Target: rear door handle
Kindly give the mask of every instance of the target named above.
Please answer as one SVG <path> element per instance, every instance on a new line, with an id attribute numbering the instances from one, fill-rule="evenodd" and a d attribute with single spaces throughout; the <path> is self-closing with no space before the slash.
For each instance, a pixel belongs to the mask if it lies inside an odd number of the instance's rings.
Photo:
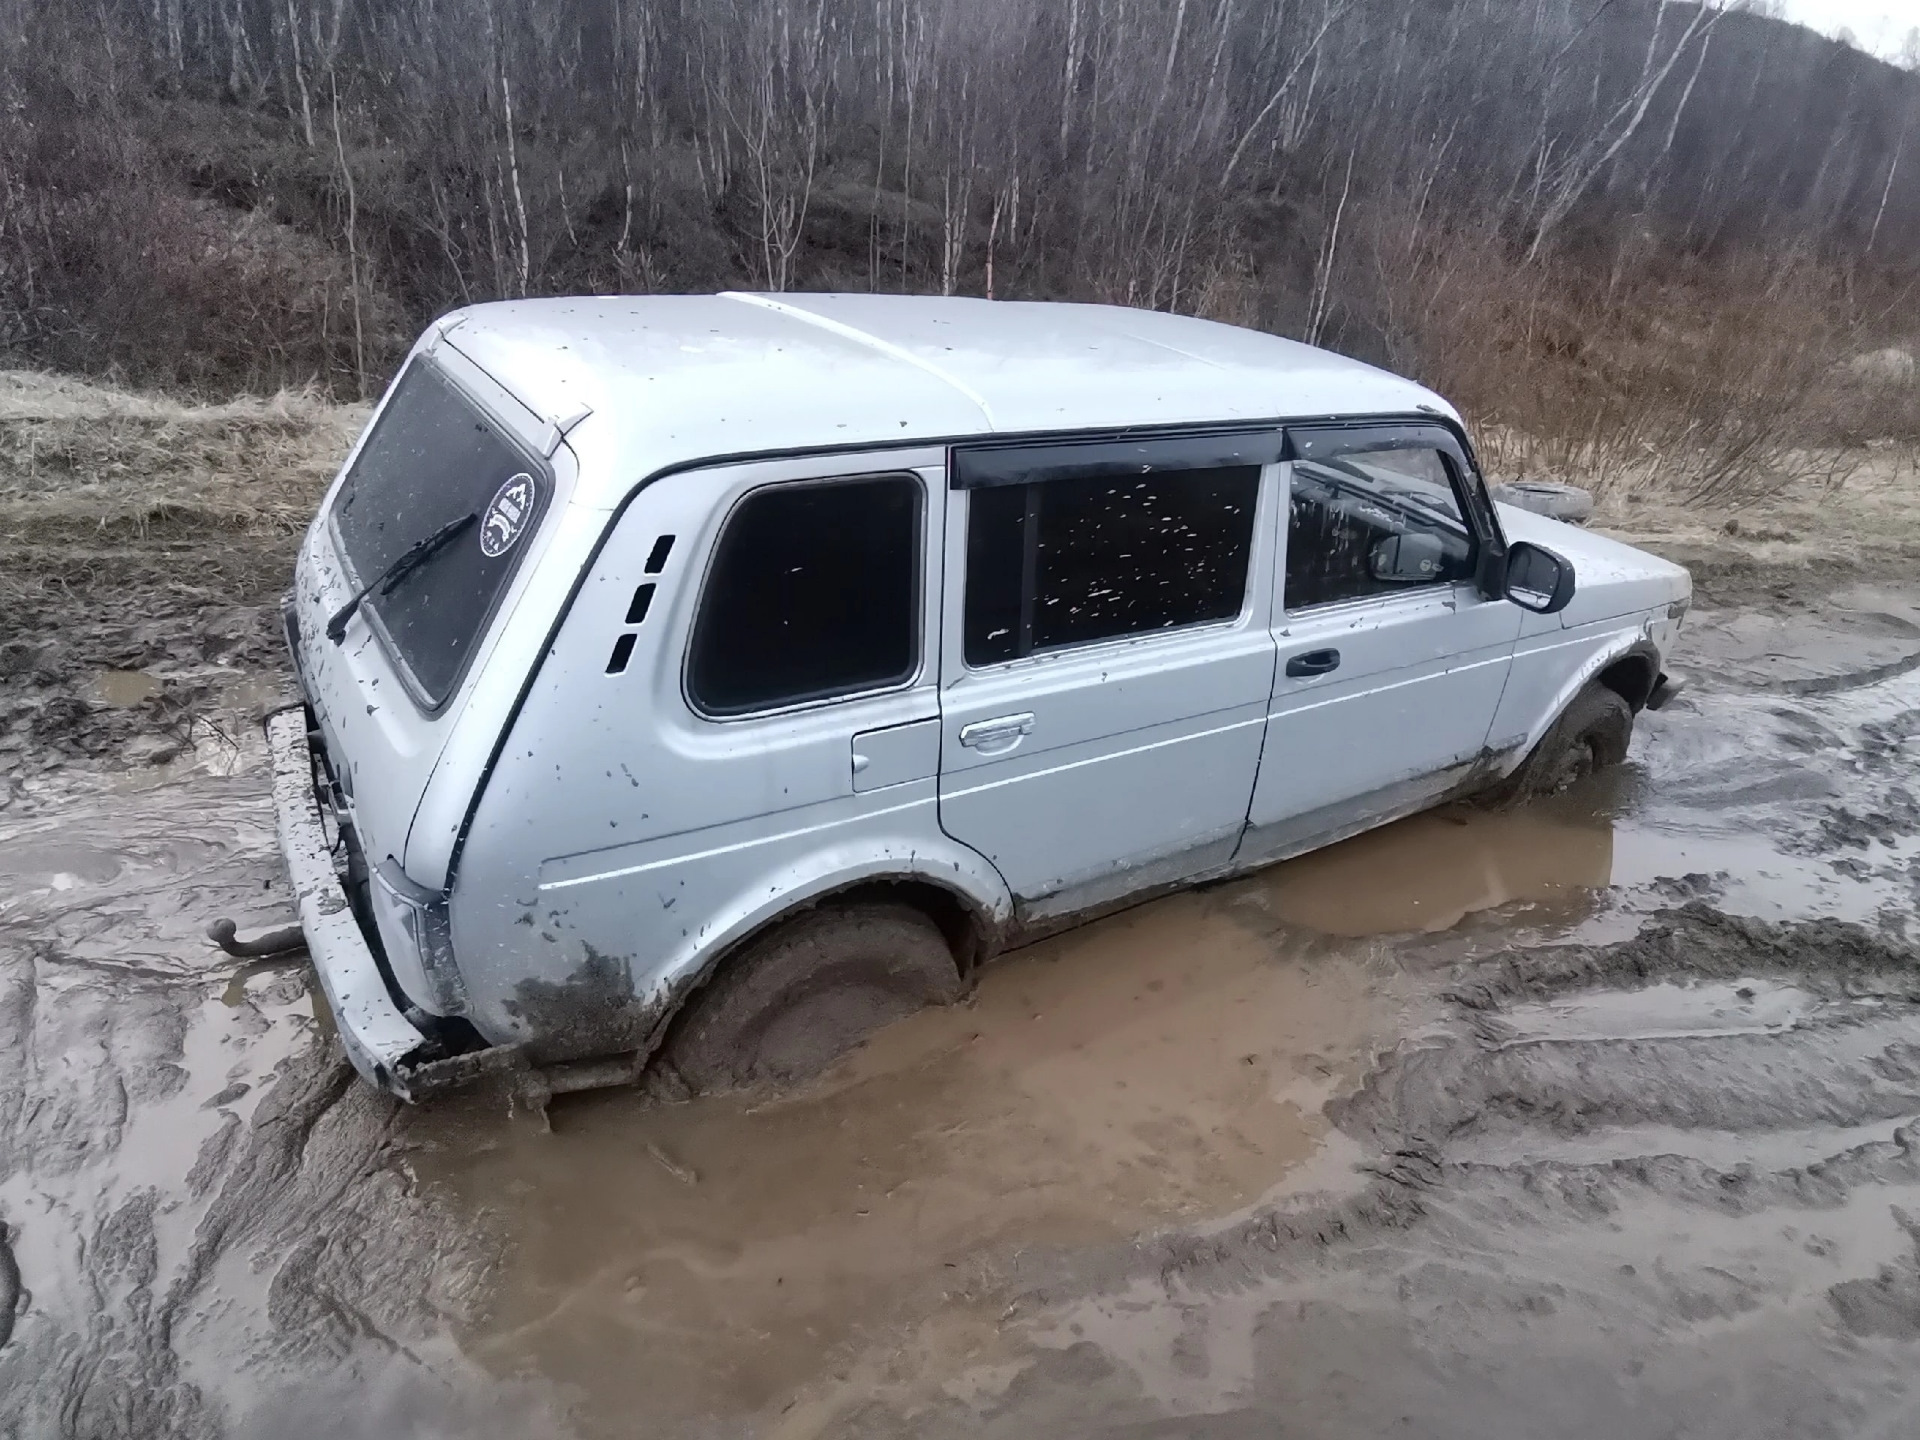
<path id="1" fill-rule="evenodd" d="M 1326 648 L 1297 654 L 1286 661 L 1285 672 L 1288 677 L 1306 677 L 1326 674 L 1338 669 L 1341 659 L 1338 649 Z"/>
<path id="2" fill-rule="evenodd" d="M 978 750 L 984 754 L 999 753 L 1013 748 L 1021 738 L 1033 729 L 1035 717 L 1030 711 L 1018 714 L 974 722 L 964 726 L 957 732 L 960 745 Z"/>

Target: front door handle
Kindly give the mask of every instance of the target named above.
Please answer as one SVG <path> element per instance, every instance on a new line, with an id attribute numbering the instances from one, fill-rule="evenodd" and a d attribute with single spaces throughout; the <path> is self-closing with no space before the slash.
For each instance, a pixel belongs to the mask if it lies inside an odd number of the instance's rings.
<path id="1" fill-rule="evenodd" d="M 1030 711 L 1018 714 L 973 722 L 962 727 L 958 733 L 959 744 L 987 754 L 1001 753 L 1013 748 L 1034 727 L 1035 717 Z"/>
<path id="2" fill-rule="evenodd" d="M 1339 667 L 1341 659 L 1338 649 L 1325 648 L 1294 655 L 1287 660 L 1284 673 L 1290 677 L 1309 677 L 1330 673 Z"/>

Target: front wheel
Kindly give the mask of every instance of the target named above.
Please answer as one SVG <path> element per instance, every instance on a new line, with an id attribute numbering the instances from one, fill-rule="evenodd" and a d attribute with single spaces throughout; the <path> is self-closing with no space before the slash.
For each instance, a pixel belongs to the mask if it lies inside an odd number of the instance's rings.
<path id="1" fill-rule="evenodd" d="M 1516 803 L 1530 796 L 1558 794 L 1602 769 L 1621 763 L 1627 755 L 1634 721 L 1633 709 L 1623 697 L 1596 681 L 1579 693 L 1519 768 L 1487 792 L 1485 798 L 1493 804 Z"/>

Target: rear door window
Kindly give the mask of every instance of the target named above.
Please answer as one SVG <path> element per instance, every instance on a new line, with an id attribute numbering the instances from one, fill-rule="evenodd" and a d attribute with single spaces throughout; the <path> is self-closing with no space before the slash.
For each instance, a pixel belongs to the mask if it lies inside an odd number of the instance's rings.
<path id="1" fill-rule="evenodd" d="M 1473 578 L 1476 544 L 1461 510 L 1445 459 L 1437 449 L 1412 445 L 1404 448 L 1373 450 L 1327 459 L 1295 459 L 1292 472 L 1285 568 L 1285 608 L 1296 610 Z"/>
<path id="2" fill-rule="evenodd" d="M 371 583 L 417 544 L 456 522 L 465 522 L 450 539 L 390 585 L 376 587 L 361 607 L 386 640 L 425 706 L 436 709 L 450 696 L 547 506 L 551 485 L 546 467 L 511 438 L 430 359 L 421 356 L 410 363 L 348 472 L 330 517 L 356 589 Z"/>
<path id="3" fill-rule="evenodd" d="M 1241 612 L 1246 592 L 1261 467 L 1249 464 L 1053 479 L 972 489 L 970 499 L 964 622 L 965 662 L 977 667 L 1041 651 L 1234 618 Z"/>
<path id="4" fill-rule="evenodd" d="M 771 487 L 748 494 L 726 521 L 701 599 L 688 666 L 688 691 L 695 706 L 712 715 L 740 715 L 889 688 L 909 681 L 918 669 L 923 485 L 912 475 L 887 476 Z"/>

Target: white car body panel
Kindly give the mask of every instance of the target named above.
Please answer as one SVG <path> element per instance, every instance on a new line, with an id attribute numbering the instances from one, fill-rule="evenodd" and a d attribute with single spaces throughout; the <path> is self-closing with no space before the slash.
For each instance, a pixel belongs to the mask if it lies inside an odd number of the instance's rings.
<path id="1" fill-rule="evenodd" d="M 1281 615 L 1273 627 L 1281 659 L 1242 859 L 1250 862 L 1295 851 L 1321 818 L 1329 832 L 1346 829 L 1348 810 L 1425 778 L 1443 776 L 1480 755 L 1507 680 L 1521 610 L 1509 603 L 1486 599 L 1463 583 Z M 1328 675 L 1293 678 L 1284 673 L 1288 657 L 1336 648 L 1342 663 Z"/>
<path id="2" fill-rule="evenodd" d="M 1244 825 L 1273 678 L 1273 644 L 1266 625 L 1271 601 L 1271 557 L 1280 499 L 1275 465 L 1261 479 L 1247 597 L 1239 616 L 1228 622 L 1041 653 L 974 671 L 962 655 L 962 586 L 948 585 L 944 643 L 940 817 L 944 832 L 988 857 L 1033 921 L 1104 905 L 1144 883 L 1161 884 L 1218 869 L 1232 858 Z M 956 580 L 965 566 L 967 503 L 957 491 L 946 531 L 947 570 Z M 963 731 L 1022 716 L 1026 727 L 984 747 L 963 742 Z"/>

